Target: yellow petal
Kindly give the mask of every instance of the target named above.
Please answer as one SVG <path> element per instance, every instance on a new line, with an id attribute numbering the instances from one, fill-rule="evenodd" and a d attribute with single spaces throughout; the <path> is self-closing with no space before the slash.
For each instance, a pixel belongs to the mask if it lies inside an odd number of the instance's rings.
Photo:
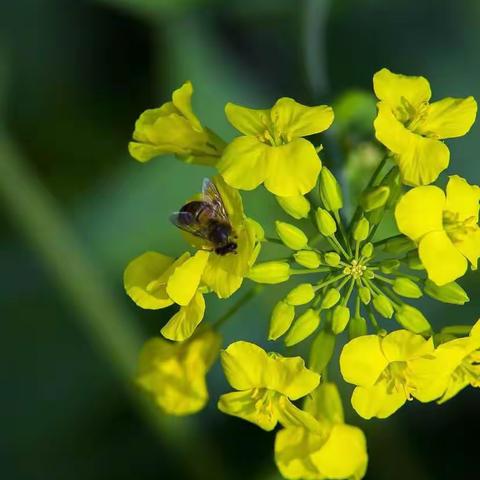
<path id="1" fill-rule="evenodd" d="M 219 298 L 228 298 L 240 288 L 243 282 L 243 276 L 239 276 L 228 272 L 218 265 L 222 263 L 217 255 L 211 255 L 209 261 L 207 263 L 202 276 L 202 282 L 215 292 Z"/>
<path id="2" fill-rule="evenodd" d="M 277 131 L 281 132 L 289 141 L 294 138 L 306 136 L 322 132 L 328 128 L 332 124 L 334 116 L 332 108 L 325 105 L 311 107 L 303 105 L 288 97 L 283 97 L 277 101 L 271 111 L 271 118 Z"/>
<path id="3" fill-rule="evenodd" d="M 245 135 L 255 136 L 264 134 L 262 133 L 271 128 L 270 115 L 270 109 L 253 109 L 234 104 L 235 103 L 227 103 L 225 107 L 225 113 L 229 122 L 239 131 Z"/>
<path id="4" fill-rule="evenodd" d="M 467 269 L 467 260 L 457 249 L 444 231 L 432 232 L 424 236 L 420 242 L 419 247 L 419 256 L 422 263 L 427 271 L 429 279 L 440 286 L 454 281 L 464 275 Z"/>
<path id="5" fill-rule="evenodd" d="M 252 343 L 241 341 L 230 344 L 221 354 L 221 361 L 225 376 L 230 385 L 235 389 L 240 390 L 246 390 L 263 386 L 263 380 L 268 358 L 266 352 L 258 346 Z"/>
<path id="6" fill-rule="evenodd" d="M 193 87 L 191 82 L 187 81 L 179 88 L 174 91 L 172 95 L 172 101 L 174 105 L 178 110 L 189 122 L 195 130 L 199 131 L 203 130 L 198 119 L 193 112 L 191 102 L 191 98 L 193 94 Z"/>
<path id="7" fill-rule="evenodd" d="M 480 338 L 480 319 L 476 321 L 476 322 L 473 326 L 470 332 L 470 336 L 477 338 Z"/>
<path id="8" fill-rule="evenodd" d="M 124 285 L 126 292 L 135 303 L 142 308 L 147 309 L 159 309 L 174 304 L 166 292 L 166 285 L 169 268 L 173 263 L 175 259 L 156 252 L 146 252 L 129 263 L 124 273 Z"/>
<path id="9" fill-rule="evenodd" d="M 143 143 L 133 142 L 129 142 L 128 147 L 129 153 L 132 157 L 141 162 L 145 162 L 157 156 L 171 152 L 170 147 L 165 145 L 159 146 Z"/>
<path id="10" fill-rule="evenodd" d="M 445 203 L 445 196 L 443 192 L 440 188 L 433 186 L 423 186 L 412 189 L 402 196 L 395 209 L 395 218 L 399 230 L 413 240 L 418 241 L 425 235 L 431 232 L 443 230 L 443 211 Z"/>
<path id="11" fill-rule="evenodd" d="M 205 301 L 203 295 L 197 291 L 187 306 L 182 306 L 176 314 L 172 316 L 165 326 L 161 330 L 162 335 L 169 340 L 178 341 L 182 341 L 188 339 L 193 333 L 198 325 L 203 319 L 205 311 Z"/>
<path id="12" fill-rule="evenodd" d="M 365 335 L 354 339 L 347 343 L 343 348 L 340 358 L 340 367 L 343 378 L 349 383 L 367 386 L 373 385 L 387 366 L 388 362 L 383 353 L 381 347 L 381 339 L 376 335 Z"/>
<path id="13" fill-rule="evenodd" d="M 374 122 L 376 138 L 395 154 L 395 159 L 398 164 L 403 184 L 415 186 L 429 184 L 436 180 L 439 174 L 448 167 L 450 154 L 448 149 L 443 142 L 416 134 L 407 129 L 395 118 L 391 109 L 385 102 L 378 102 L 378 114 Z"/>
<path id="14" fill-rule="evenodd" d="M 276 409 L 270 409 L 266 408 L 255 399 L 253 390 L 247 390 L 245 391 L 233 392 L 221 395 L 217 405 L 220 411 L 227 414 L 241 418 L 255 424 L 264 430 L 269 431 L 274 429 L 278 421 L 276 414 Z"/>
<path id="15" fill-rule="evenodd" d="M 418 108 L 422 103 L 427 102 L 431 96 L 431 91 L 429 83 L 427 79 L 421 76 L 408 76 L 400 74 L 396 74 L 385 68 L 384 68 L 374 74 L 373 81 L 373 85 L 376 97 L 386 102 L 395 108 L 404 108 L 404 99 L 414 108 Z"/>
<path id="16" fill-rule="evenodd" d="M 458 251 L 465 257 L 469 260 L 471 264 L 473 269 L 477 269 L 478 258 L 480 257 L 480 230 L 477 225 L 474 231 L 465 235 L 458 239 L 454 239 L 454 244 Z"/>
<path id="17" fill-rule="evenodd" d="M 227 184 L 220 175 L 216 175 L 212 180 L 221 196 L 224 206 L 229 218 L 229 220 L 234 228 L 238 226 L 242 226 L 245 220 L 242 198 L 241 197 L 239 191 Z"/>
<path id="18" fill-rule="evenodd" d="M 405 393 L 398 391 L 389 389 L 387 382 L 384 380 L 375 385 L 367 387 L 356 387 L 352 395 L 351 402 L 354 409 L 360 416 L 366 419 L 371 419 L 372 417 L 383 418 L 387 418 L 400 408 L 406 401 Z"/>
<path id="19" fill-rule="evenodd" d="M 416 131 L 427 136 L 432 136 L 436 138 L 453 138 L 463 136 L 469 131 L 475 120 L 477 111 L 477 104 L 474 98 L 470 96 L 466 98 L 445 98 L 439 101 L 431 103 L 428 107 L 425 118 L 421 122 L 420 127 Z"/>
<path id="20" fill-rule="evenodd" d="M 449 177 L 449 180 L 446 189 L 446 201 L 445 210 L 453 213 L 458 214 L 458 220 L 463 221 L 472 217 L 478 222 L 480 194 L 480 188 L 476 185 L 470 185 L 466 180 L 459 176 L 454 175 Z"/>
<path id="21" fill-rule="evenodd" d="M 314 418 L 312 414 L 297 407 L 285 396 L 281 395 L 278 399 L 277 404 L 277 413 L 278 421 L 285 427 L 303 427 L 312 432 L 321 433 L 324 427 L 320 423 L 319 421 Z"/>
<path id="22" fill-rule="evenodd" d="M 267 151 L 272 148 L 265 144 L 260 142 L 257 138 L 249 136 L 237 137 L 226 147 L 220 160 L 216 167 L 227 184 L 235 188 L 246 190 L 250 190 L 254 189 L 264 181 L 269 172 L 269 165 L 267 159 Z"/>
<path id="23" fill-rule="evenodd" d="M 317 181 L 321 168 L 321 162 L 312 144 L 305 139 L 299 138 L 289 143 L 279 146 L 271 147 L 267 147 L 266 153 L 268 160 L 268 172 L 265 181 L 265 186 L 269 191 L 278 196 L 289 197 L 299 195 L 303 195 L 313 189 Z"/>
<path id="24" fill-rule="evenodd" d="M 389 362 L 403 361 L 407 361 L 413 358 L 433 353 L 434 348 L 432 339 L 427 340 L 422 336 L 411 332 L 407 330 L 397 330 L 390 333 L 382 339 L 381 344 L 382 351 Z"/>
<path id="25" fill-rule="evenodd" d="M 190 258 L 182 264 L 178 266 L 168 280 L 167 287 L 167 292 L 171 299 L 176 303 L 183 306 L 188 305 L 195 294 L 199 285 L 202 274 L 209 257 L 210 253 L 206 251 L 199 250 Z"/>
<path id="26" fill-rule="evenodd" d="M 365 435 L 359 428 L 343 424 L 334 425 L 326 442 L 318 451 L 312 454 L 312 462 L 321 473 L 322 478 L 337 479 L 353 478 L 358 479 L 363 478 L 367 467 L 368 459 Z"/>

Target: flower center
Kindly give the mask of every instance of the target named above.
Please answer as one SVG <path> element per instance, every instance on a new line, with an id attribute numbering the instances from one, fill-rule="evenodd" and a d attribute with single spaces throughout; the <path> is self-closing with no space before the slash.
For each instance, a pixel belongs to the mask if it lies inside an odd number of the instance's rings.
<path id="1" fill-rule="evenodd" d="M 275 410 L 274 406 L 276 401 L 276 397 L 278 396 L 277 392 L 268 389 L 262 388 L 253 388 L 251 397 L 254 402 L 256 411 L 260 412 L 270 420 L 275 416 Z"/>
<path id="2" fill-rule="evenodd" d="M 434 137 L 435 133 L 424 130 L 424 121 L 428 112 L 428 102 L 424 102 L 416 108 L 404 97 L 401 97 L 401 106 L 395 109 L 394 113 L 396 118 L 409 130 L 420 135 L 428 137 Z"/>
<path id="3" fill-rule="evenodd" d="M 474 233 L 478 227 L 476 219 L 474 215 L 463 220 L 459 219 L 460 215 L 458 212 L 444 211 L 443 216 L 443 227 L 447 234 L 453 242 L 460 241 L 467 235 Z"/>
<path id="4" fill-rule="evenodd" d="M 458 368 L 456 369 L 455 374 L 459 379 L 468 381 L 473 387 L 480 387 L 480 351 L 476 351 L 471 354 L 465 358 Z"/>
<path id="5" fill-rule="evenodd" d="M 362 263 L 357 260 L 353 259 L 355 260 L 352 260 L 351 264 L 346 266 L 343 271 L 344 275 L 349 275 L 355 279 L 357 279 L 363 276 L 364 272 L 367 270 L 367 266 L 362 264 Z"/>
<path id="6" fill-rule="evenodd" d="M 409 371 L 407 362 L 401 361 L 395 361 L 390 363 L 382 373 L 378 381 L 387 381 L 387 391 L 389 394 L 402 392 L 408 400 L 412 400 L 412 394 L 416 388 L 409 383 Z"/>

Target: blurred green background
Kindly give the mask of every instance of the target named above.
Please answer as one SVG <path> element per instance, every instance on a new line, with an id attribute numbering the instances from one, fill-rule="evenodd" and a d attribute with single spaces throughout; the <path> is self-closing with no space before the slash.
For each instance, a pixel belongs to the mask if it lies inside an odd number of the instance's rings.
<path id="1" fill-rule="evenodd" d="M 237 419 L 220 414 L 215 407 L 216 397 L 228 389 L 217 365 L 209 376 L 211 403 L 200 415 L 185 419 L 165 418 L 152 410 L 150 402 L 135 391 L 132 382 L 138 350 L 144 339 L 155 334 L 171 312 L 146 312 L 134 307 L 122 290 L 122 272 L 128 260 L 149 249 L 180 255 L 179 234 L 167 219 L 212 171 L 163 157 L 143 166 L 129 158 L 126 147 L 137 115 L 168 99 L 171 90 L 190 78 L 196 89 L 194 105 L 202 121 L 229 139 L 234 135 L 224 120 L 223 105 L 229 100 L 250 106 L 269 107 L 279 96 L 292 96 L 305 103 L 334 103 L 339 106 L 336 127 L 326 139 L 324 160 L 339 171 L 343 152 L 350 150 L 347 180 L 357 189 L 364 176 L 359 170 L 376 153 L 364 139 L 371 135 L 372 98 L 359 95 L 337 98 L 353 88 L 370 91 L 373 72 L 384 66 L 401 73 L 426 75 L 431 81 L 434 97 L 480 95 L 480 3 L 476 0 L 331 0 L 20 0 L 2 3 L 0 19 L 0 261 L 1 268 L 0 309 L 0 477 L 7 480 L 236 479 L 272 480 L 279 478 L 273 463 L 273 436 Z M 430 480 L 478 478 L 477 442 L 480 420 L 478 396 L 470 389 L 443 406 L 409 404 L 389 420 L 364 422 L 347 409 L 347 420 L 366 429 L 370 455 L 369 480 Z M 226 343 L 236 338 L 264 342 L 270 307 L 284 293 L 284 287 L 271 288 L 223 328 Z M 480 314 L 479 276 L 469 275 L 462 282 L 473 299 L 464 309 L 424 302 L 433 324 L 473 322 Z M 478 152 L 480 127 L 478 123 L 467 137 L 450 142 L 453 161 L 449 171 L 467 176 L 471 183 L 480 183 Z M 271 198 L 260 192 L 244 195 L 249 215 L 261 221 L 286 218 Z M 214 320 L 230 303 L 209 302 L 207 320 Z M 342 125 L 351 124 L 351 132 L 345 136 Z M 347 405 L 350 388 L 343 387 Z"/>

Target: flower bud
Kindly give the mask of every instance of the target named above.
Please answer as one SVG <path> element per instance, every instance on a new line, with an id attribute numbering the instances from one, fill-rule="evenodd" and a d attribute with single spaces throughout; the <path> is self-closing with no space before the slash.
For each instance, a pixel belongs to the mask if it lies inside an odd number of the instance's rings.
<path id="1" fill-rule="evenodd" d="M 424 290 L 426 294 L 435 299 L 441 302 L 446 303 L 459 305 L 463 305 L 470 300 L 467 294 L 459 284 L 455 282 L 452 282 L 442 286 L 437 285 L 432 281 L 428 279 L 425 282 Z"/>
<path id="2" fill-rule="evenodd" d="M 432 330 L 431 326 L 427 320 L 424 316 L 419 310 L 412 306 L 407 304 L 403 304 L 397 311 L 395 317 L 398 323 L 408 330 L 414 333 L 421 334 L 429 334 Z"/>
<path id="3" fill-rule="evenodd" d="M 286 332 L 290 327 L 293 321 L 295 314 L 295 310 L 293 306 L 286 303 L 285 301 L 281 300 L 275 306 L 272 312 L 269 329 L 268 340 L 276 340 Z"/>
<path id="4" fill-rule="evenodd" d="M 388 209 L 392 208 L 398 201 L 402 193 L 402 184 L 398 167 L 394 167 L 387 174 L 383 180 L 381 184 L 389 187 L 390 193 L 385 206 Z"/>
<path id="5" fill-rule="evenodd" d="M 297 227 L 286 222 L 276 221 L 276 229 L 277 233 L 284 244 L 288 247 L 293 250 L 301 250 L 306 248 L 308 243 L 308 239 L 304 232 Z"/>
<path id="6" fill-rule="evenodd" d="M 369 234 L 370 225 L 369 224 L 368 220 L 365 218 L 361 218 L 356 225 L 353 231 L 353 236 L 354 240 L 358 242 L 366 240 Z"/>
<path id="7" fill-rule="evenodd" d="M 370 303 L 371 299 L 371 292 L 369 288 L 364 286 L 358 289 L 358 293 L 361 300 L 363 304 L 367 305 Z"/>
<path id="8" fill-rule="evenodd" d="M 292 346 L 302 341 L 312 334 L 318 327 L 320 323 L 320 316 L 314 309 L 309 309 L 304 313 L 297 319 L 295 321 L 289 331 L 284 341 L 286 346 Z"/>
<path id="9" fill-rule="evenodd" d="M 334 352 L 335 346 L 335 336 L 331 331 L 321 330 L 312 343 L 309 361 L 309 368 L 318 373 L 321 374 L 330 361 Z"/>
<path id="10" fill-rule="evenodd" d="M 365 244 L 364 244 L 362 248 L 361 249 L 361 255 L 365 257 L 369 258 L 373 255 L 374 249 L 373 243 L 369 242 Z"/>
<path id="11" fill-rule="evenodd" d="M 361 205 L 365 212 L 369 212 L 377 209 L 383 207 L 386 203 L 389 197 L 390 193 L 390 188 L 387 186 L 379 186 L 377 187 L 373 187 L 365 191 L 362 195 L 360 201 Z"/>
<path id="12" fill-rule="evenodd" d="M 388 259 L 390 260 L 385 260 L 381 262 L 380 261 L 379 267 L 382 273 L 389 274 L 393 273 L 396 270 L 400 267 L 400 261 L 396 259 Z"/>
<path id="13" fill-rule="evenodd" d="M 372 270 L 368 269 L 365 271 L 364 271 L 363 275 L 366 279 L 370 280 L 374 278 L 375 277 L 375 273 Z"/>
<path id="14" fill-rule="evenodd" d="M 330 288 L 325 294 L 321 302 L 320 308 L 323 310 L 329 309 L 336 305 L 340 299 L 341 296 L 339 290 L 335 288 Z"/>
<path id="15" fill-rule="evenodd" d="M 419 286 L 413 281 L 407 278 L 403 277 L 397 277 L 394 281 L 392 287 L 393 291 L 399 295 L 404 297 L 411 298 L 420 298 L 423 294 L 423 293 Z"/>
<path id="16" fill-rule="evenodd" d="M 309 303 L 313 299 L 315 295 L 315 291 L 313 287 L 310 283 L 303 283 L 293 288 L 288 294 L 285 299 L 287 303 L 294 306 L 303 305 Z"/>
<path id="17" fill-rule="evenodd" d="M 320 172 L 319 181 L 319 192 L 321 200 L 327 210 L 332 211 L 339 211 L 343 206 L 343 199 L 341 189 L 339 184 L 335 177 L 329 169 L 325 167 L 323 167 Z"/>
<path id="18" fill-rule="evenodd" d="M 294 253 L 294 258 L 296 263 L 307 268 L 311 269 L 315 269 L 319 267 L 321 263 L 321 259 L 319 254 L 313 251 L 309 250 L 301 250 Z"/>
<path id="19" fill-rule="evenodd" d="M 379 314 L 386 318 L 390 318 L 393 316 L 394 310 L 392 303 L 385 295 L 380 294 L 373 298 L 373 305 Z"/>
<path id="20" fill-rule="evenodd" d="M 333 236 L 337 230 L 337 226 L 335 221 L 328 211 L 322 208 L 318 208 L 315 215 L 318 229 L 323 236 L 328 237 Z"/>
<path id="21" fill-rule="evenodd" d="M 351 340 L 357 337 L 362 336 L 367 334 L 367 327 L 366 318 L 359 316 L 354 316 L 349 323 L 349 339 Z"/>
<path id="22" fill-rule="evenodd" d="M 398 237 L 390 239 L 384 244 L 383 248 L 385 252 L 399 255 L 407 252 L 416 248 L 414 242 L 405 236 L 400 236 L 402 237 Z"/>
<path id="23" fill-rule="evenodd" d="M 350 311 L 348 307 L 341 305 L 339 305 L 334 308 L 332 319 L 332 329 L 333 333 L 338 334 L 342 333 L 345 329 L 349 321 L 350 317 Z"/>
<path id="24" fill-rule="evenodd" d="M 341 259 L 338 253 L 334 252 L 328 252 L 324 254 L 324 260 L 326 264 L 332 267 L 337 267 L 339 264 Z"/>
<path id="25" fill-rule="evenodd" d="M 289 215 L 296 219 L 307 218 L 310 210 L 310 202 L 302 195 L 295 195 L 297 196 L 285 197 L 281 197 L 277 196 L 275 197 L 278 203 L 283 210 Z"/>
<path id="26" fill-rule="evenodd" d="M 415 251 L 412 251 L 407 254 L 407 264 L 410 269 L 415 270 L 425 270 L 425 268 L 422 263 L 418 255 L 418 253 L 415 249 Z"/>
<path id="27" fill-rule="evenodd" d="M 336 384 L 330 382 L 326 383 L 322 382 L 314 392 L 306 398 L 305 405 L 305 410 L 311 414 L 316 418 L 321 418 L 333 424 L 344 424 L 344 415 L 342 401 Z"/>
<path id="28" fill-rule="evenodd" d="M 279 261 L 269 261 L 256 264 L 249 270 L 247 277 L 253 281 L 265 284 L 275 284 L 287 281 L 290 276 L 290 267 L 287 262 Z"/>

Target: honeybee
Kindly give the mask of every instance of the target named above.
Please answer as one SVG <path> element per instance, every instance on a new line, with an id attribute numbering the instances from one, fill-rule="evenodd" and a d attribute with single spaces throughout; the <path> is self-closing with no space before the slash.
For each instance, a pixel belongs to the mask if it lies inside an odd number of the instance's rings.
<path id="1" fill-rule="evenodd" d="M 214 183 L 209 179 L 205 177 L 202 187 L 203 200 L 192 201 L 184 205 L 179 211 L 172 214 L 170 219 L 174 225 L 181 229 L 209 242 L 213 251 L 217 254 L 222 256 L 231 253 L 236 253 L 237 247 L 236 236 L 230 221 L 220 194 Z"/>

